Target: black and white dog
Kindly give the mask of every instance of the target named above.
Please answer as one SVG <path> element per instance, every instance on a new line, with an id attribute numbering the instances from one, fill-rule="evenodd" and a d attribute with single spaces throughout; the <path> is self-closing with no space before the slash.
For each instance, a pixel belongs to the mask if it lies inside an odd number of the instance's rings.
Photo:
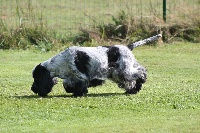
<path id="1" fill-rule="evenodd" d="M 110 79 L 116 83 L 117 83 L 119 87 L 124 89 L 128 94 L 135 94 L 140 91 L 143 83 L 145 83 L 147 76 L 147 72 L 145 68 L 139 64 L 132 53 L 132 50 L 136 47 L 159 39 L 163 35 L 159 34 L 158 35 L 136 42 L 127 46 L 121 45 L 108 46 L 88 47 L 83 47 L 73 46 L 68 48 L 64 51 L 47 60 L 40 64 L 35 67 L 32 73 L 34 80 L 31 89 L 32 91 L 40 96 L 46 96 L 50 91 L 51 93 L 52 88 L 56 83 L 56 77 L 63 79 L 63 86 L 67 93 L 73 93 L 74 96 L 82 96 L 88 93 L 88 87 L 94 87 L 98 85 L 102 85 L 106 79 Z"/>

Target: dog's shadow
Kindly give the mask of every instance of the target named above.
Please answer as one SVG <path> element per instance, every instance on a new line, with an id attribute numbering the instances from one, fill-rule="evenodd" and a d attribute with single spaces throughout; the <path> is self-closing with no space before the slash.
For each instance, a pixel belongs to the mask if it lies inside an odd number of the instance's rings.
<path id="1" fill-rule="evenodd" d="M 72 95 L 63 95 L 65 94 L 59 95 L 50 95 L 43 97 L 36 95 L 32 94 L 34 95 L 27 95 L 17 96 L 13 96 L 13 97 L 21 99 L 27 99 L 42 98 L 79 98 Z M 119 96 L 124 95 L 128 95 L 130 94 L 120 93 L 97 93 L 99 94 L 94 93 L 96 94 L 92 93 L 91 94 L 87 94 L 87 95 L 81 97 L 106 97 Z"/>

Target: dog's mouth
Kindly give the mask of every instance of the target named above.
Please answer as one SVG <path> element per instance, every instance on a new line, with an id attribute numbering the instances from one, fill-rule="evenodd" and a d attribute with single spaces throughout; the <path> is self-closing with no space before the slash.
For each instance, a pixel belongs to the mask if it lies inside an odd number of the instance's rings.
<path id="1" fill-rule="evenodd" d="M 57 78 L 55 78 L 51 79 L 51 80 L 48 85 L 47 83 L 47 86 L 41 86 L 35 82 L 33 82 L 31 89 L 34 93 L 39 95 L 40 96 L 44 97 L 47 96 L 48 93 L 51 92 L 52 88 L 55 84 L 57 84 L 58 81 Z"/>
<path id="2" fill-rule="evenodd" d="M 39 96 L 43 97 L 47 96 L 48 93 L 40 92 L 40 89 L 34 82 L 31 88 L 31 89 L 34 93 L 39 95 Z"/>

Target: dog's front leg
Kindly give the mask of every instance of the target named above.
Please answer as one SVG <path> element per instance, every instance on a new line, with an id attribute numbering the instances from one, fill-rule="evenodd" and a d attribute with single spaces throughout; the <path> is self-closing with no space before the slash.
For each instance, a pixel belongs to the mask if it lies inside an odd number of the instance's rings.
<path id="1" fill-rule="evenodd" d="M 77 97 L 78 96 L 83 96 L 87 94 L 88 92 L 88 88 L 87 90 L 88 86 L 88 82 L 87 81 L 75 80 L 64 79 L 63 82 L 63 86 L 66 92 L 69 93 L 73 93 L 73 96 Z"/>

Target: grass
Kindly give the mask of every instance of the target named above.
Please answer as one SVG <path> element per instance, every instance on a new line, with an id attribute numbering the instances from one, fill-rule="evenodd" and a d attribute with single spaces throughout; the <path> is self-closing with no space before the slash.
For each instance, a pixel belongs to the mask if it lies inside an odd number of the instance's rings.
<path id="1" fill-rule="evenodd" d="M 119 89 L 113 82 L 107 81 L 105 85 L 94 88 L 89 88 L 89 95 L 79 98 L 74 98 L 69 94 L 65 93 L 61 81 L 55 86 L 47 98 L 41 98 L 35 95 L 30 89 L 33 80 L 31 73 L 34 66 L 56 54 L 56 52 L 41 53 L 37 51 L 25 50 L 27 51 L 16 50 L 0 51 L 0 126 L 0 133 L 19 132 L 94 132 L 200 132 L 200 58 L 199 59 L 200 44 L 184 43 L 178 43 L 171 45 L 164 45 L 159 47 L 147 46 L 139 47 L 133 51 L 138 61 L 148 68 L 148 81 L 144 85 L 142 90 L 136 95 L 123 95 L 124 91 Z"/>

